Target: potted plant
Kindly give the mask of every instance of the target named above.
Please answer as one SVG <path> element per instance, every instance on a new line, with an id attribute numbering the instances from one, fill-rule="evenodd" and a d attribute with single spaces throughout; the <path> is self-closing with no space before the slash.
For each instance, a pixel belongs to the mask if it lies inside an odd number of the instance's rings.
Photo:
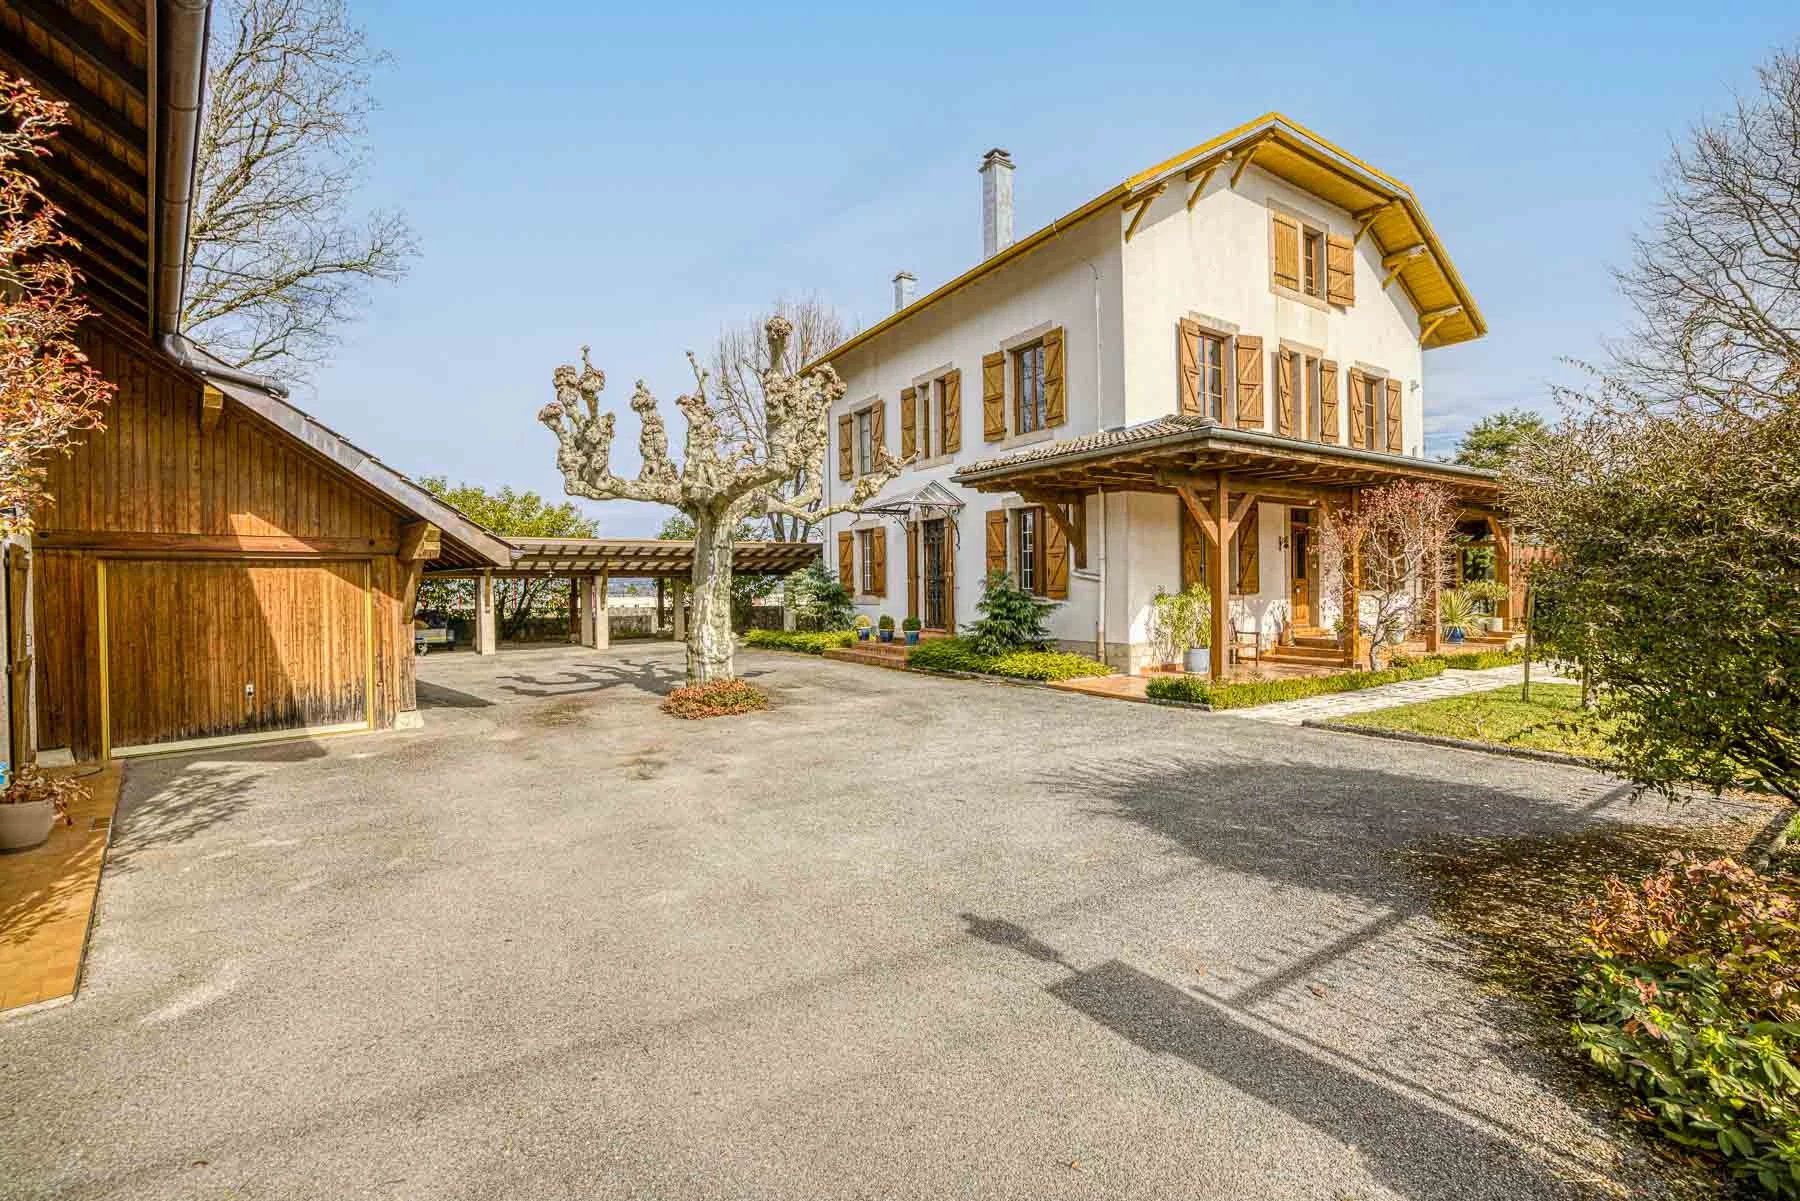
<path id="1" fill-rule="evenodd" d="M 869 641 L 871 634 L 872 620 L 865 614 L 858 614 L 853 621 L 853 625 L 858 641 Z"/>
<path id="2" fill-rule="evenodd" d="M 901 625 L 905 633 L 905 643 L 909 646 L 918 645 L 922 624 L 921 620 L 914 616 L 908 616 Z"/>
<path id="3" fill-rule="evenodd" d="M 891 615 L 881 614 L 878 624 L 879 632 L 879 641 L 883 643 L 889 643 L 893 641 L 895 626 L 894 620 Z"/>
<path id="4" fill-rule="evenodd" d="M 1186 673 L 1205 676 L 1210 672 L 1211 613 L 1209 596 L 1203 586 L 1197 583 L 1172 597 L 1171 602 L 1175 640 L 1182 650 L 1182 668 Z"/>
<path id="5" fill-rule="evenodd" d="M 1461 590 L 1464 596 L 1473 603 L 1477 611 L 1474 616 L 1484 628 L 1491 632 L 1501 632 L 1503 622 L 1497 613 L 1498 605 L 1507 598 L 1508 589 L 1496 580 L 1488 579 L 1464 584 Z"/>
<path id="6" fill-rule="evenodd" d="M 1171 594 L 1159 586 L 1152 599 L 1147 631 L 1151 657 L 1154 667 L 1168 671 L 1177 670 L 1177 657 L 1183 648 L 1180 643 L 1179 594 Z"/>
<path id="7" fill-rule="evenodd" d="M 1466 629 L 1473 617 L 1473 607 L 1465 595 L 1460 590 L 1449 590 L 1442 593 L 1439 598 L 1438 619 L 1448 641 L 1456 645 L 1464 641 Z"/>
<path id="8" fill-rule="evenodd" d="M 51 777 L 35 766 L 27 766 L 18 770 L 0 791 L 0 850 L 17 850 L 35 846 L 45 841 L 58 818 L 72 825 L 68 812 L 69 800 L 84 794 L 82 787 L 72 779 Z"/>

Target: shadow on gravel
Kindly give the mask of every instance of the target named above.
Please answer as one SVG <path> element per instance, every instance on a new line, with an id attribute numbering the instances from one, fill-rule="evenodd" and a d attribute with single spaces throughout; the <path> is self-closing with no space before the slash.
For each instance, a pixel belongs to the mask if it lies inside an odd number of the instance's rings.
<path id="1" fill-rule="evenodd" d="M 107 855 L 106 870 L 109 874 L 131 871 L 140 855 L 185 844 L 209 829 L 232 819 L 251 803 L 256 786 L 266 775 L 260 765 L 294 763 L 319 758 L 328 752 L 311 741 L 299 741 L 260 748 L 252 747 L 210 752 L 190 758 L 146 761 L 132 764 L 127 772 L 114 838 Z"/>
<path id="2" fill-rule="evenodd" d="M 1512 1141 L 1473 1115 L 1455 1112 L 1452 1103 L 1351 1070 L 1302 1042 L 1277 1037 L 1217 1000 L 1199 998 L 1116 959 L 1082 970 L 1016 923 L 963 913 L 967 933 L 978 939 L 1062 968 L 1069 974 L 1046 989 L 1050 996 L 1150 1053 L 1175 1057 L 1356 1150 L 1375 1178 L 1397 1195 L 1417 1201 L 1471 1201 L 1563 1196 L 1567 1186 Z M 1213 1136 L 1229 1140 L 1228 1129 Z"/>
<path id="3" fill-rule="evenodd" d="M 624 687 L 655 696 L 664 696 L 685 682 L 685 667 L 681 661 L 655 660 L 646 661 L 609 660 L 583 664 L 545 676 L 516 673 L 499 675 L 500 690 L 524 697 L 549 698 L 604 691 Z M 741 678 L 755 678 L 768 673 L 753 670 L 739 672 Z"/>

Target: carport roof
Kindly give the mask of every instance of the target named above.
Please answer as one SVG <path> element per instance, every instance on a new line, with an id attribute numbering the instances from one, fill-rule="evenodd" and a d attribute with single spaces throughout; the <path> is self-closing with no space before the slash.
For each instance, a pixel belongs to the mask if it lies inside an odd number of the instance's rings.
<path id="1" fill-rule="evenodd" d="M 545 538 L 514 536 L 507 539 L 516 550 L 510 573 L 535 575 L 598 573 L 624 577 L 687 577 L 692 571 L 696 554 L 692 540 L 575 538 Z M 820 562 L 820 543 L 810 542 L 741 541 L 734 543 L 734 571 L 758 574 L 788 574 Z M 432 574 L 459 574 L 452 570 Z"/>

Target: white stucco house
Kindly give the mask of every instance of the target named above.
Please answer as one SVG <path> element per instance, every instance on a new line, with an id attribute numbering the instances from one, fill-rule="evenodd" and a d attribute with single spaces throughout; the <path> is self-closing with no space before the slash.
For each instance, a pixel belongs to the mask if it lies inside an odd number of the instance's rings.
<path id="1" fill-rule="evenodd" d="M 829 487 L 840 498 L 873 463 L 877 444 L 913 461 L 876 499 L 827 525 L 825 552 L 868 615 L 919 616 L 926 628 L 952 630 L 970 621 L 987 572 L 1003 568 L 1029 589 L 1061 602 L 1050 622 L 1055 639 L 1132 672 L 1147 664 L 1149 611 L 1154 592 L 1204 580 L 1215 597 L 1214 670 L 1223 667 L 1226 643 L 1270 638 L 1284 621 L 1299 638 L 1356 652 L 1330 633 L 1354 586 L 1323 596 L 1312 533 L 1323 507 L 1354 504 L 1358 489 L 1400 478 L 1433 480 L 1454 490 L 1474 519 L 1491 518 L 1497 492 L 1491 475 L 1424 459 L 1425 351 L 1483 336 L 1483 317 L 1408 187 L 1278 114 L 1267 114 L 1136 175 L 1053 223 L 1016 241 L 1012 229 L 1013 164 L 1005 150 L 989 151 L 981 165 L 983 260 L 916 300 L 908 273 L 896 277 L 896 311 L 826 354 L 848 388 L 832 415 L 836 452 Z"/>

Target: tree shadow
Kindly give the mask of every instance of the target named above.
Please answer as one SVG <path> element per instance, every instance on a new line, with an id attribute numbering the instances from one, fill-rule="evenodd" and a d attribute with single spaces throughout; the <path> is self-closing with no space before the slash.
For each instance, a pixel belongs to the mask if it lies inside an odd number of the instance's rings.
<path id="1" fill-rule="evenodd" d="M 108 874 L 134 871 L 142 857 L 188 843 L 213 828 L 231 820 L 251 804 L 256 788 L 267 774 L 263 765 L 294 763 L 320 758 L 328 752 L 313 741 L 307 740 L 267 746 L 208 752 L 203 756 L 173 757 L 134 764 L 127 775 L 106 864 Z"/>
<path id="2" fill-rule="evenodd" d="M 1426 1201 L 1562 1196 L 1565 1186 L 1536 1156 L 1524 1153 L 1519 1140 L 1454 1100 L 1394 1077 L 1353 1070 L 1329 1050 L 1277 1032 L 1237 1007 L 1187 992 L 1114 958 L 1084 970 L 1068 962 L 1061 952 L 1012 922 L 963 914 L 970 936 L 1059 967 L 1069 973 L 1044 990 L 1058 1001 L 1151 1054 L 1171 1056 L 1253 1098 L 1274 1107 L 1358 1153 L 1372 1176 L 1399 1196 Z"/>
<path id="3" fill-rule="evenodd" d="M 512 673 L 498 676 L 498 680 L 514 682 L 498 685 L 502 691 L 525 697 L 551 698 L 625 688 L 660 697 L 686 684 L 685 663 L 665 660 L 610 659 L 582 664 L 547 675 Z M 755 678 L 768 673 L 751 670 L 738 673 L 741 678 Z"/>

